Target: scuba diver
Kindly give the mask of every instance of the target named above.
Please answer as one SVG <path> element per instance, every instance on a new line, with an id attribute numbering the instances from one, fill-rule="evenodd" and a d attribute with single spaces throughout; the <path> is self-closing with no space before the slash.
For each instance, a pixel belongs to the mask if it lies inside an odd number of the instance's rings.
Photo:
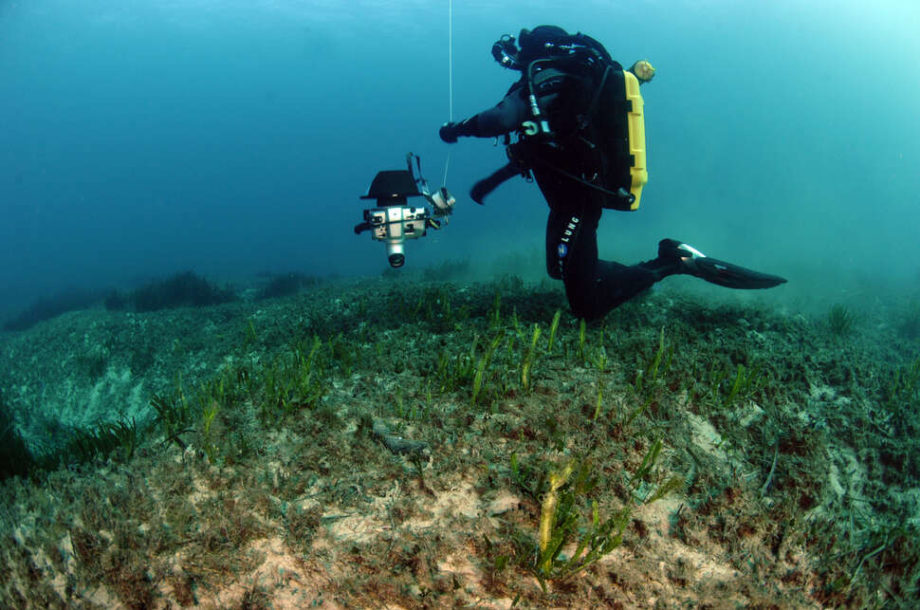
<path id="1" fill-rule="evenodd" d="M 440 138 L 450 145 L 462 137 L 502 137 L 510 162 L 472 187 L 471 198 L 478 203 L 503 182 L 515 176 L 535 179 L 549 206 L 546 240 L 546 264 L 549 277 L 562 280 L 574 316 L 590 320 L 596 319 L 670 275 L 689 274 L 725 287 L 743 289 L 770 288 L 787 280 L 708 257 L 686 243 L 671 239 L 660 240 L 657 258 L 631 266 L 598 259 L 596 231 L 603 209 L 634 210 L 639 206 L 642 188 L 646 181 L 644 123 L 639 85 L 651 81 L 656 71 L 648 61 L 641 60 L 625 71 L 596 39 L 580 33 L 572 35 L 557 26 L 542 25 L 532 30 L 522 29 L 517 40 L 507 34 L 493 45 L 492 55 L 502 66 L 522 73 L 497 105 L 460 122 L 448 122 L 439 129 Z"/>

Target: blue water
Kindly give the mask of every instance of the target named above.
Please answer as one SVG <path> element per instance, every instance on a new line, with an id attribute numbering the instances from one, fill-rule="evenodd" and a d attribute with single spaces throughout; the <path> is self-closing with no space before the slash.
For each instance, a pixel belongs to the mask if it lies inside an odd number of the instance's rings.
<path id="1" fill-rule="evenodd" d="M 437 127 L 450 117 L 448 1 L 201 1 L 3 0 L 0 17 L 0 314 L 67 287 L 105 288 L 187 269 L 225 280 L 262 271 L 301 271 L 314 274 L 377 275 L 386 265 L 382 245 L 351 232 L 361 215 L 363 195 L 377 169 L 401 169 L 406 151 L 420 153 L 429 181 L 439 186 L 449 150 L 437 137 Z M 476 1 L 453 2 L 453 119 L 466 117 L 497 102 L 515 77 L 491 60 L 490 45 L 499 35 L 549 22 L 591 34 L 625 65 L 646 57 L 659 69 L 655 81 L 645 88 L 650 179 L 638 214 L 607 213 L 599 233 L 602 256 L 628 262 L 653 256 L 657 240 L 666 235 L 689 241 L 710 254 L 763 268 L 793 280 L 780 290 L 838 290 L 842 279 L 858 284 L 864 277 L 906 287 L 920 279 L 916 242 L 920 221 L 920 67 L 920 5 L 910 0 L 880 2 L 680 0 L 646 2 Z M 464 196 L 473 182 L 504 162 L 504 152 L 487 141 L 463 140 L 453 147 L 446 184 L 461 197 L 449 228 L 408 246 L 408 269 L 463 257 L 476 265 L 517 252 L 540 255 L 546 207 L 535 187 L 521 182 L 505 185 L 481 208 Z"/>

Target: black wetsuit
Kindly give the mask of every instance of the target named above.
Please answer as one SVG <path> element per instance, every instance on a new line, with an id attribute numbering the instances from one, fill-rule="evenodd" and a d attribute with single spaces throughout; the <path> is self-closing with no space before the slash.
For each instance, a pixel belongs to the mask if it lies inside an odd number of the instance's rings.
<path id="1" fill-rule="evenodd" d="M 631 266 L 599 260 L 596 233 L 602 210 L 602 195 L 597 191 L 561 174 L 537 164 L 531 171 L 550 208 L 546 234 L 546 263 L 549 276 L 564 281 L 567 296 L 574 315 L 590 320 L 597 319 L 666 276 L 676 272 L 675 262 L 656 259 Z M 516 131 L 530 116 L 523 81 L 517 81 L 498 105 L 458 124 L 455 133 L 460 136 L 493 137 Z M 541 98 L 541 105 L 551 112 L 554 95 Z"/>

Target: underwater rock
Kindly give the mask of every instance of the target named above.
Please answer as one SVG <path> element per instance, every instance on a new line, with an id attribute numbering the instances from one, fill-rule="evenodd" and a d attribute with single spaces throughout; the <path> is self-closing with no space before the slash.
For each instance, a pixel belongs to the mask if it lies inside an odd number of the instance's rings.
<path id="1" fill-rule="evenodd" d="M 386 425 L 378 420 L 373 421 L 372 434 L 392 452 L 399 455 L 404 454 L 411 454 L 424 455 L 427 451 L 427 443 L 420 441 L 414 441 L 390 434 Z"/>

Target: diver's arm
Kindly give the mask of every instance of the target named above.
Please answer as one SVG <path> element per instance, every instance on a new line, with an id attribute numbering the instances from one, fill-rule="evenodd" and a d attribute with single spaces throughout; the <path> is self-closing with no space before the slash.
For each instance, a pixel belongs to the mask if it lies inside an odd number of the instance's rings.
<path id="1" fill-rule="evenodd" d="M 513 88 L 495 107 L 479 113 L 461 122 L 455 123 L 447 123 L 440 128 L 439 135 L 443 141 L 450 143 L 456 142 L 458 137 L 496 137 L 515 130 L 528 118 L 528 107 L 524 98 L 522 88 Z"/>

